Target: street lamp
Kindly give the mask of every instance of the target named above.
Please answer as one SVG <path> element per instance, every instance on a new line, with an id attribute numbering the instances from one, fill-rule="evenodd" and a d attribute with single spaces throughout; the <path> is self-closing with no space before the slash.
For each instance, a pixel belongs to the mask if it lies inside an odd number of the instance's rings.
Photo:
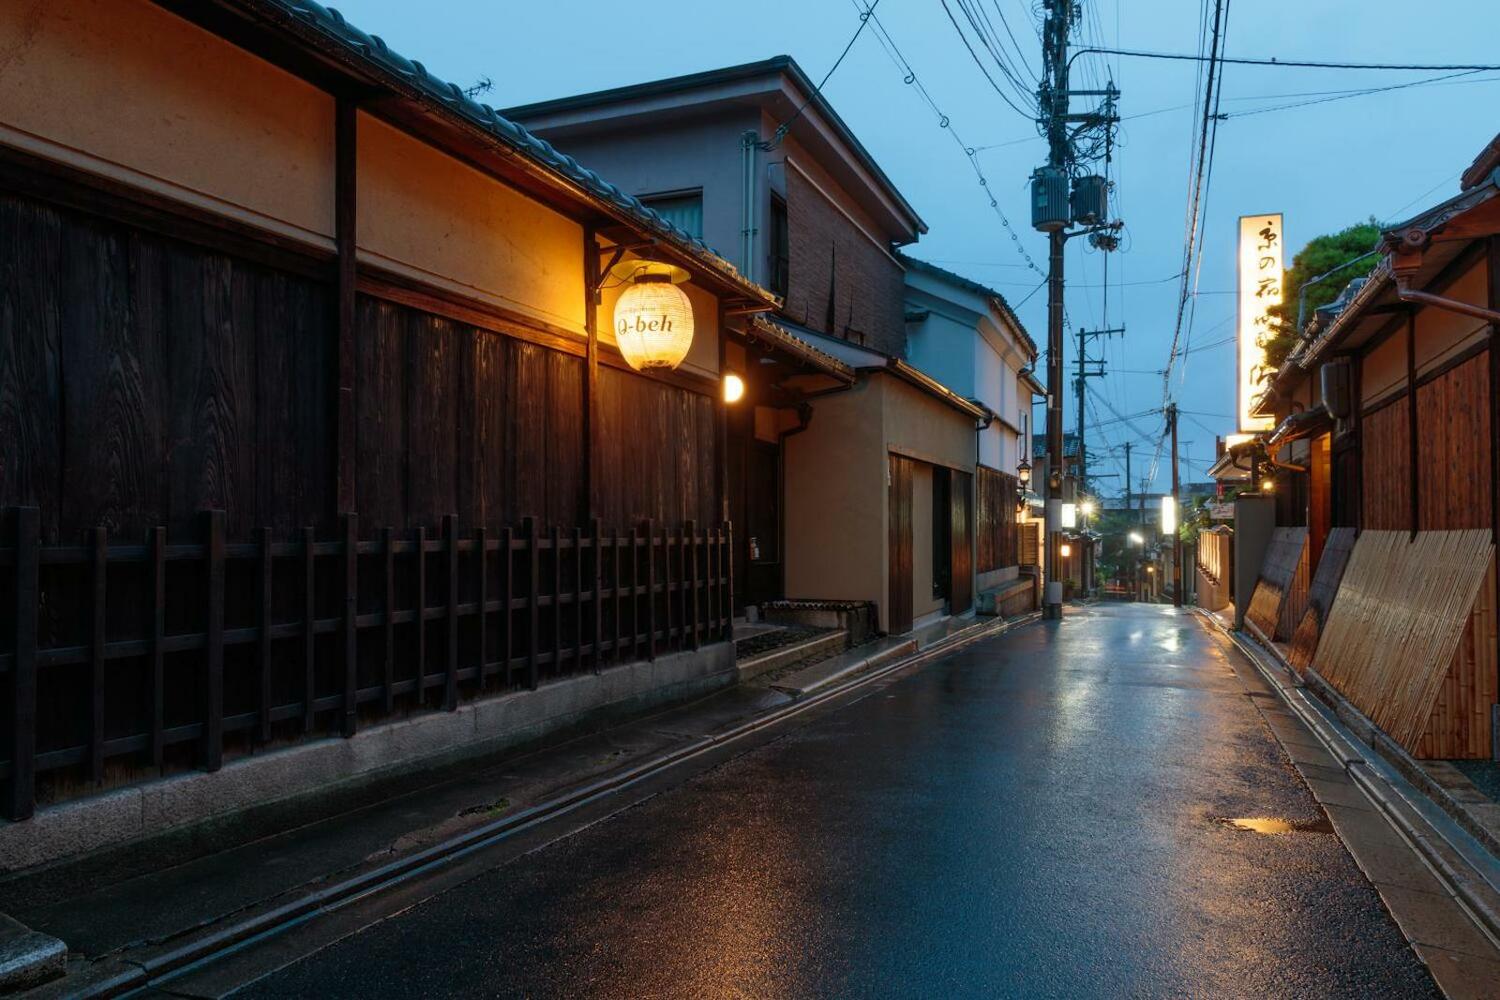
<path id="1" fill-rule="evenodd" d="M 1130 532 L 1128 538 L 1131 543 L 1140 546 L 1144 544 L 1144 538 L 1139 532 Z"/>
<path id="2" fill-rule="evenodd" d="M 1023 488 L 1029 484 L 1031 475 L 1031 464 L 1023 457 L 1017 468 L 1017 479 Z"/>

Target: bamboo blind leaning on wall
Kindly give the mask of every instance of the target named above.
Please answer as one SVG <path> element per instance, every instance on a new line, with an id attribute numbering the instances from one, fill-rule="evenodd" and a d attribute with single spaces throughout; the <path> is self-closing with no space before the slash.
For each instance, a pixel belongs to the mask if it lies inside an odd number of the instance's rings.
<path id="1" fill-rule="evenodd" d="M 1275 529 L 1270 545 L 1267 550 L 1246 616 L 1267 638 L 1284 640 L 1291 636 L 1287 613 L 1305 602 L 1307 587 L 1307 529 L 1303 527 L 1285 527 Z"/>
<path id="2" fill-rule="evenodd" d="M 1410 753 L 1421 755 L 1488 756 L 1489 704 L 1494 698 L 1493 606 L 1475 615 L 1476 601 L 1482 590 L 1492 596 L 1493 547 L 1488 529 L 1421 532 L 1413 539 L 1404 531 L 1364 531 L 1357 539 L 1317 649 L 1313 669 Z M 1439 706 L 1438 722 L 1444 731 L 1428 732 Z M 1465 639 L 1476 627 L 1484 634 Z"/>
<path id="3" fill-rule="evenodd" d="M 1305 608 L 1292 636 L 1288 660 L 1300 674 L 1311 664 L 1324 625 L 1327 621 L 1355 541 L 1355 529 L 1351 527 L 1332 528 L 1327 537 L 1322 554 L 1310 585 Z"/>

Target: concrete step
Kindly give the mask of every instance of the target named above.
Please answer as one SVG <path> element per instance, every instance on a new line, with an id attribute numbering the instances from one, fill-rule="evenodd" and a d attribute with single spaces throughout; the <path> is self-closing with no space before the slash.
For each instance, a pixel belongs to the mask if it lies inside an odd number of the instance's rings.
<path id="1" fill-rule="evenodd" d="M 798 696 L 806 695 L 832 684 L 854 673 L 882 665 L 917 652 L 918 640 L 910 635 L 884 638 L 857 647 L 843 654 L 826 659 L 786 676 L 772 685 L 774 689 Z"/>
<path id="2" fill-rule="evenodd" d="M 8 994 L 40 985 L 64 974 L 67 954 L 67 947 L 61 940 L 35 931 L 0 912 L 0 994 Z"/>
<path id="3" fill-rule="evenodd" d="M 803 660 L 823 657 L 847 647 L 848 634 L 846 630 L 841 629 L 813 636 L 802 641 L 769 650 L 758 655 L 737 662 L 738 678 L 743 682 L 767 673 L 790 666 Z"/>

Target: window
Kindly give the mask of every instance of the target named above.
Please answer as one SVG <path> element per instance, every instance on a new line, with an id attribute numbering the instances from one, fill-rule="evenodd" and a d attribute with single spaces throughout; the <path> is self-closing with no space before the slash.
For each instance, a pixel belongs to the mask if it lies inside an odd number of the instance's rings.
<path id="1" fill-rule="evenodd" d="M 778 196 L 772 193 L 768 245 L 768 277 L 770 290 L 784 299 L 788 293 L 789 259 L 789 231 L 786 202 Z"/>
<path id="2" fill-rule="evenodd" d="M 703 212 L 701 191 L 690 193 L 643 197 L 642 201 L 673 224 L 698 239 L 703 239 Z"/>

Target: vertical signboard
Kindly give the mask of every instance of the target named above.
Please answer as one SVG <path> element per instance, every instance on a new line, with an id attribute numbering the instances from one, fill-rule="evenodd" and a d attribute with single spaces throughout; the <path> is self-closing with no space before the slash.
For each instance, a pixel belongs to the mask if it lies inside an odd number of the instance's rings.
<path id="1" fill-rule="evenodd" d="M 1238 358 L 1237 429 L 1244 434 L 1271 429 L 1273 422 L 1272 418 L 1251 416 L 1252 402 L 1265 390 L 1266 358 L 1263 343 L 1272 330 L 1269 308 L 1282 302 L 1283 288 L 1283 216 L 1278 213 L 1239 217 L 1238 277 Z"/>

